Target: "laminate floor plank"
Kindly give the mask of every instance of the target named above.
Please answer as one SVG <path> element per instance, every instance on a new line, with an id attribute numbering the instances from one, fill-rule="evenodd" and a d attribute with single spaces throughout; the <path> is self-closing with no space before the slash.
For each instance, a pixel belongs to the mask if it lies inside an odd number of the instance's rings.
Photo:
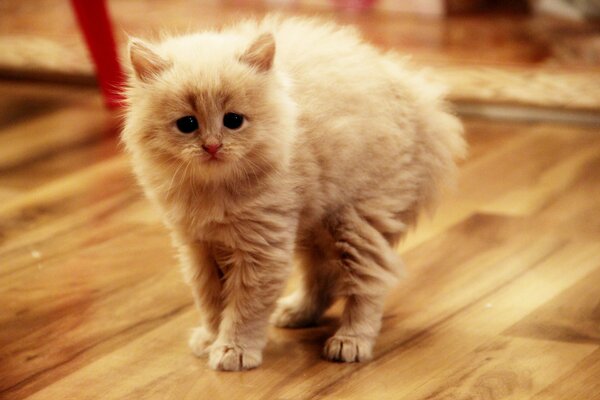
<path id="1" fill-rule="evenodd" d="M 558 379 L 551 385 L 546 388 L 535 395 L 531 400 L 568 399 L 583 399 L 596 400 L 600 399 L 600 380 L 597 379 L 600 374 L 600 349 L 598 349 L 584 359 L 568 372 Z"/>

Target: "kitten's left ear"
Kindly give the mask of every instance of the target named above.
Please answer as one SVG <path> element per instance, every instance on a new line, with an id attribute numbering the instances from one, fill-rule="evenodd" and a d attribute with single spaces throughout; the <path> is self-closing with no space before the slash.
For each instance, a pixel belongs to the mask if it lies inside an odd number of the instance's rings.
<path id="1" fill-rule="evenodd" d="M 255 39 L 248 49 L 244 53 L 240 58 L 241 61 L 257 69 L 262 72 L 267 72 L 272 68 L 275 52 L 275 39 L 271 33 L 263 33 Z"/>
<path id="2" fill-rule="evenodd" d="M 129 55 L 136 77 L 140 80 L 146 82 L 159 74 L 170 66 L 170 63 L 155 52 L 151 47 L 151 46 L 139 39 L 131 38 L 129 44 Z"/>

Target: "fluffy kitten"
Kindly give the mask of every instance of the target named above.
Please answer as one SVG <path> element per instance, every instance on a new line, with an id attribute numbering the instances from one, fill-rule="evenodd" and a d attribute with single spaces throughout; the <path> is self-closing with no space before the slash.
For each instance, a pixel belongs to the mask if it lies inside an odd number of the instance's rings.
<path id="1" fill-rule="evenodd" d="M 339 329 L 325 344 L 324 355 L 328 360 L 350 362 L 369 360 L 378 333 L 386 291 L 395 284 L 399 263 L 394 246 L 417 217 L 418 211 L 433 202 L 438 184 L 450 180 L 455 169 L 454 158 L 462 155 L 465 149 L 460 121 L 445 111 L 440 90 L 417 73 L 408 69 L 397 55 L 382 52 L 363 42 L 354 30 L 308 20 L 268 18 L 260 22 L 247 22 L 227 30 L 174 37 L 152 45 L 133 38 L 129 46 L 132 71 L 127 96 L 129 105 L 122 139 L 132 156 L 134 169 L 148 197 L 157 205 L 170 229 L 203 322 L 193 333 L 189 343 L 196 355 L 208 351 L 211 369 L 240 370 L 256 367 L 261 363 L 269 316 L 278 327 L 298 327 L 314 324 L 337 297 L 347 298 Z M 290 271 L 294 254 L 300 256 L 303 276 L 299 290 L 275 305 Z"/>

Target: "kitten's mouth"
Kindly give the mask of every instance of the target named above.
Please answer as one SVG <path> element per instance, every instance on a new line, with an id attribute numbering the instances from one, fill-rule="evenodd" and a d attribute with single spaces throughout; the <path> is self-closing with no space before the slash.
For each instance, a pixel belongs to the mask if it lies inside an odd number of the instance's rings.
<path id="1" fill-rule="evenodd" d="M 218 155 L 220 154 L 216 154 L 214 155 L 209 155 L 209 157 L 207 158 L 205 158 L 205 162 L 222 162 L 223 160 L 222 156 Z"/>

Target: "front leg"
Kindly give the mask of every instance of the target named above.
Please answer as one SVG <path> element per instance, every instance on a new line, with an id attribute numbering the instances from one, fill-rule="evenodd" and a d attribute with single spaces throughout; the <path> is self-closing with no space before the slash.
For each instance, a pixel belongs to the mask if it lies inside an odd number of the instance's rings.
<path id="1" fill-rule="evenodd" d="M 201 321 L 200 325 L 193 330 L 189 340 L 189 345 L 193 353 L 198 356 L 205 354 L 208 348 L 216 339 L 221 318 L 222 306 L 221 292 L 222 286 L 219 268 L 210 254 L 209 250 L 204 243 L 191 240 L 186 240 L 184 236 L 174 233 L 173 241 L 178 250 L 182 268 L 185 279 L 192 289 L 194 301 L 200 313 Z"/>
<path id="2" fill-rule="evenodd" d="M 217 370 L 235 371 L 255 368 L 262 363 L 262 352 L 267 340 L 267 330 L 268 320 L 277 299 L 281 293 L 290 269 L 292 253 L 292 238 L 280 238 L 275 241 L 260 241 L 231 250 L 228 259 L 232 262 L 227 268 L 224 286 L 224 296 L 225 302 L 217 340 L 211 347 L 209 361 L 210 367 Z"/>

